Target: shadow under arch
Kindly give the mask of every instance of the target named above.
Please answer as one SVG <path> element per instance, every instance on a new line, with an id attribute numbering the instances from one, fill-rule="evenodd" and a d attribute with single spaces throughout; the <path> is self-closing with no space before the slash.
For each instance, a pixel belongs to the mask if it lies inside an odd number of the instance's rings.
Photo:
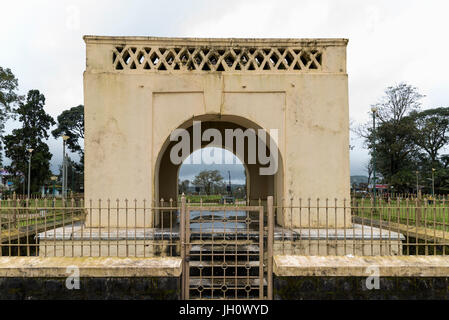
<path id="1" fill-rule="evenodd" d="M 282 155 L 275 140 L 270 135 L 269 128 L 264 128 L 250 120 L 239 116 L 229 115 L 208 114 L 190 118 L 178 126 L 178 128 L 186 129 L 189 133 L 190 141 L 190 154 L 197 150 L 208 146 L 212 146 L 210 141 L 202 141 L 199 147 L 193 145 L 193 121 L 201 121 L 201 138 L 203 135 L 204 131 L 210 128 L 216 129 L 221 133 L 222 137 L 221 145 L 212 145 L 215 147 L 226 149 L 230 151 L 240 159 L 245 168 L 247 176 L 247 184 L 248 192 L 247 197 L 250 205 L 254 205 L 258 203 L 259 199 L 263 202 L 270 196 L 274 196 L 275 205 L 283 196 L 284 169 Z M 158 200 L 162 199 L 167 200 L 172 199 L 176 203 L 178 196 L 178 177 L 179 169 L 182 164 L 174 164 L 170 159 L 170 150 L 179 141 L 171 141 L 169 135 L 166 139 L 158 154 L 154 169 L 154 184 L 153 199 Z M 257 141 L 256 154 L 258 154 L 259 142 L 260 138 L 258 134 L 258 129 L 263 129 L 267 136 L 266 143 L 262 142 L 259 144 L 264 147 L 266 155 L 271 154 L 270 161 L 277 161 L 277 169 L 275 173 L 270 175 L 260 175 L 260 169 L 268 167 L 268 165 L 260 163 L 259 158 L 256 156 L 256 164 L 248 163 L 248 139 L 244 138 L 244 155 L 237 154 L 235 142 L 231 151 L 225 145 L 225 129 L 240 129 L 244 131 L 247 129 L 252 129 L 256 131 Z M 272 158 L 275 152 L 277 155 L 277 159 Z"/>

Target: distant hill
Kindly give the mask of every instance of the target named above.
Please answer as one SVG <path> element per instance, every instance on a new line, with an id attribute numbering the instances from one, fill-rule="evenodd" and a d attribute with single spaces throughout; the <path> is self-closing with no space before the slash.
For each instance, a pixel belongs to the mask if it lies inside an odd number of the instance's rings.
<path id="1" fill-rule="evenodd" d="M 359 175 L 355 175 L 350 177 L 350 183 L 352 184 L 357 183 L 355 184 L 364 183 L 368 183 L 368 177 L 366 176 Z"/>

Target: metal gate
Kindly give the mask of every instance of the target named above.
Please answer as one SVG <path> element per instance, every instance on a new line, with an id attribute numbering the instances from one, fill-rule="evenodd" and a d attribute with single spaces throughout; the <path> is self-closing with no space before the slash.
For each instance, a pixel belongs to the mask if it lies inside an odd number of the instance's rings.
<path id="1" fill-rule="evenodd" d="M 180 223 L 182 244 L 181 253 L 183 260 L 182 299 L 271 299 L 272 293 L 272 240 L 270 235 L 270 228 L 266 219 L 263 206 L 186 206 L 184 200 L 181 209 Z"/>

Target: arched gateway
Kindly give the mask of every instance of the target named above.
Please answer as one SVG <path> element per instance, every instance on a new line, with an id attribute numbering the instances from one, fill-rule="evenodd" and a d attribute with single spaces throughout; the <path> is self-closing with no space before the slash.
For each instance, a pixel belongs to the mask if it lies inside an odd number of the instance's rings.
<path id="1" fill-rule="evenodd" d="M 273 195 L 275 204 L 292 197 L 349 199 L 349 144 L 348 93 L 346 67 L 346 39 L 218 39 L 84 36 L 87 48 L 84 81 L 85 116 L 85 199 L 145 199 L 149 200 L 176 198 L 177 172 L 179 165 L 170 161 L 170 150 L 177 143 L 169 138 L 176 129 L 182 128 L 191 133 L 190 152 L 205 146 L 207 141 L 194 142 L 193 126 L 196 121 L 201 121 L 200 137 L 207 128 L 217 129 L 224 138 L 226 129 L 253 129 L 259 141 L 261 132 L 268 132 L 265 145 L 257 145 L 269 155 L 277 154 L 276 170 L 272 174 L 262 175 L 260 169 L 269 166 L 258 161 L 246 165 L 249 172 L 250 199 L 254 200 Z M 302 220 L 297 216 L 287 219 L 278 213 L 276 219 L 280 225 L 300 226 Z M 94 209 L 87 221 L 88 226 L 95 227 L 107 222 Z M 327 221 L 327 226 L 341 227 L 351 223 L 342 219 Z M 243 158 L 247 163 L 249 146 L 246 138 Z M 312 226 L 319 227 L 319 219 L 312 219 Z M 143 226 L 143 222 L 136 219 L 135 227 Z M 117 218 L 119 227 L 126 222 Z M 218 146 L 225 147 L 224 139 Z"/>
<path id="2" fill-rule="evenodd" d="M 92 256 L 157 257 L 176 269 L 176 276 L 181 278 L 180 297 L 187 298 L 273 298 L 274 256 L 288 254 L 311 255 L 383 254 L 401 254 L 403 236 L 395 232 L 382 233 L 382 228 L 363 225 L 364 218 L 355 215 L 350 204 L 348 90 L 346 68 L 346 39 L 201 39 L 86 36 L 86 70 L 84 74 L 85 116 L 85 207 L 77 221 L 73 211 L 70 225 L 58 227 L 53 219 L 55 229 L 39 234 L 39 256 Z M 244 163 L 247 180 L 247 204 L 207 205 L 186 202 L 185 196 L 178 199 L 177 183 L 180 165 L 200 152 L 193 152 L 207 146 L 223 148 L 235 154 Z"/>

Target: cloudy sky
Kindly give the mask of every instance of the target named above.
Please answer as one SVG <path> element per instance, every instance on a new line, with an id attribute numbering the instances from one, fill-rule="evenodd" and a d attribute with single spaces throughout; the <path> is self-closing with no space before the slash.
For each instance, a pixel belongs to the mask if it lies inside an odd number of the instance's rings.
<path id="1" fill-rule="evenodd" d="M 190 156 L 186 158 L 181 166 L 179 173 L 179 177 L 182 181 L 186 179 L 193 181 L 195 176 L 202 170 L 218 170 L 223 178 L 228 182 L 228 172 L 231 176 L 231 182 L 235 184 L 246 184 L 245 170 L 242 162 L 229 151 L 224 149 L 211 147 L 207 147 L 193 152 Z M 195 154 L 199 152 L 199 156 L 197 159 L 201 159 L 201 164 L 195 164 Z M 222 154 L 218 161 L 213 156 L 218 154 Z M 226 159 L 231 159 L 232 163 L 229 160 L 229 165 Z"/>
<path id="2" fill-rule="evenodd" d="M 369 108 L 382 94 L 385 87 L 405 81 L 419 88 L 426 97 L 423 101 L 423 108 L 449 106 L 449 60 L 446 56 L 449 51 L 448 21 L 449 1 L 359 1 L 355 0 L 341 1 L 298 1 L 249 1 L 142 1 L 60 1 L 3 1 L 1 5 L 0 34 L 1 45 L 0 66 L 10 68 L 18 78 L 21 93 L 25 94 L 29 89 L 38 89 L 45 94 L 47 111 L 55 117 L 63 110 L 83 103 L 82 76 L 85 64 L 85 46 L 81 36 L 86 34 L 101 35 L 129 35 L 195 37 L 272 37 L 303 38 L 326 37 L 349 38 L 348 61 L 350 118 L 355 124 L 367 121 Z M 368 157 L 361 141 L 353 136 L 350 143 L 355 146 L 351 153 L 351 174 L 364 174 Z M 49 140 L 53 154 L 52 169 L 56 171 L 62 152 L 62 141 Z M 14 127 L 15 123 L 9 123 L 7 129 Z"/>

